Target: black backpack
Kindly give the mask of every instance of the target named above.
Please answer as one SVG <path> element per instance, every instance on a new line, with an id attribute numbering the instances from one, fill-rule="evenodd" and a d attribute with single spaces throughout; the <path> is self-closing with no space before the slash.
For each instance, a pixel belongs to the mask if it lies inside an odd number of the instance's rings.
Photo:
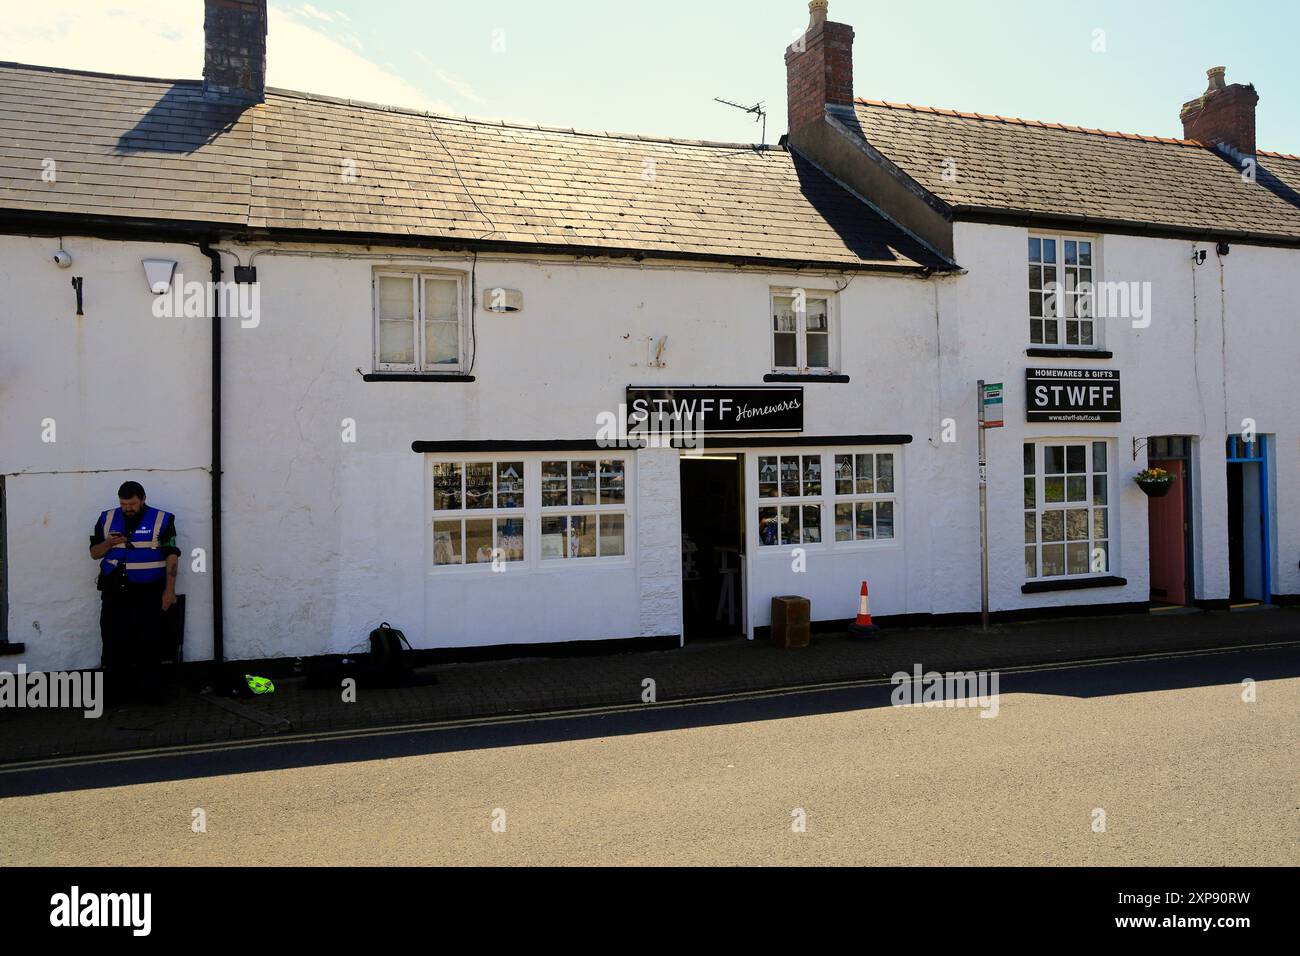
<path id="1" fill-rule="evenodd" d="M 405 683 L 414 667 L 414 651 L 403 632 L 391 627 L 386 621 L 369 633 L 370 653 L 370 670 L 374 678 L 381 682 Z"/>
<path id="2" fill-rule="evenodd" d="M 416 674 L 413 648 L 403 633 L 385 622 L 369 634 L 370 653 L 308 659 L 302 662 L 307 687 L 313 689 L 337 690 L 343 679 L 354 679 L 358 686 L 379 687 L 425 686 L 439 683 L 435 674 Z"/>

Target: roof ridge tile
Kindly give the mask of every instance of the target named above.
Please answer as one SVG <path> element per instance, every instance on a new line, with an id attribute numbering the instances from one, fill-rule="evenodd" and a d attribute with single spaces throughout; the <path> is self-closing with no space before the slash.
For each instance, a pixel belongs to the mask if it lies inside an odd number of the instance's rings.
<path id="1" fill-rule="evenodd" d="M 429 118 L 471 125 L 482 125 L 560 133 L 568 135 L 722 149 L 781 150 L 780 146 L 742 142 L 689 139 L 602 130 L 590 130 L 571 127 L 555 127 L 521 121 L 447 114 L 348 98 L 268 86 L 265 91 L 268 98 L 273 97 L 327 103 L 408 116 Z M 162 78 L 90 71 L 0 60 L 0 68 L 39 74 L 55 74 L 110 79 L 134 83 L 162 84 L 200 90 L 203 80 Z"/>
<path id="2" fill-rule="evenodd" d="M 1197 140 L 1162 137 L 1149 134 L 1130 133 L 1066 124 L 1057 122 L 964 111 L 941 107 L 919 106 L 907 103 L 901 103 L 857 97 L 854 102 L 861 105 L 916 112 L 924 112 L 966 119 L 1059 130 L 1067 132 L 1146 141 L 1207 148 L 1207 144 Z M 1257 155 L 1270 155 L 1285 158 L 1297 158 L 1258 149 Z"/>

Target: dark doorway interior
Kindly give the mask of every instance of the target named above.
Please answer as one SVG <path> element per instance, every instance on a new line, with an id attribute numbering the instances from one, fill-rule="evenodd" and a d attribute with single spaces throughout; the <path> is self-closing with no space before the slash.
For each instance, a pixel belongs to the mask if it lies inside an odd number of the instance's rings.
<path id="1" fill-rule="evenodd" d="M 1267 464 L 1267 436 L 1260 436 L 1251 442 L 1237 436 L 1230 436 L 1227 448 L 1227 482 L 1229 550 L 1230 600 L 1234 606 L 1250 603 L 1268 604 L 1271 600 L 1271 569 L 1269 565 L 1272 533 L 1270 512 Z"/>
<path id="2" fill-rule="evenodd" d="M 1231 463 L 1227 467 L 1228 521 L 1230 588 L 1230 603 L 1239 603 L 1245 600 L 1244 587 L 1243 485 L 1242 465 Z"/>
<path id="3" fill-rule="evenodd" d="M 681 483 L 684 637 L 687 642 L 741 636 L 744 632 L 744 590 L 743 586 L 744 534 L 743 454 L 723 456 L 704 458 L 681 457 Z"/>
<path id="4" fill-rule="evenodd" d="M 1264 516 L 1261 504 L 1259 472 L 1262 466 L 1253 462 L 1229 462 L 1228 467 L 1228 499 L 1230 598 L 1233 604 L 1258 602 L 1267 604 L 1268 598 L 1264 593 L 1262 582 L 1263 572 L 1261 550 Z"/>

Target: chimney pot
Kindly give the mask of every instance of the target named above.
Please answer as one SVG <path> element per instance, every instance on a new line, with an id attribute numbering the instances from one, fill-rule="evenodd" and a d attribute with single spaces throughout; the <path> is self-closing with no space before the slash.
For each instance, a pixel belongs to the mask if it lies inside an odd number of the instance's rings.
<path id="1" fill-rule="evenodd" d="M 805 33 L 786 50 L 788 121 L 788 132 L 793 136 L 802 130 L 822 121 L 828 105 L 853 106 L 852 48 L 855 33 L 851 26 L 826 20 L 828 0 L 810 0 L 810 23 Z"/>
<path id="2" fill-rule="evenodd" d="M 1222 65 L 1207 69 L 1208 87 L 1204 94 L 1184 104 L 1180 113 L 1185 139 L 1195 140 L 1222 147 L 1234 155 L 1253 157 L 1256 153 L 1256 107 L 1259 97 L 1252 84 L 1227 84 L 1225 79 L 1226 69 Z"/>

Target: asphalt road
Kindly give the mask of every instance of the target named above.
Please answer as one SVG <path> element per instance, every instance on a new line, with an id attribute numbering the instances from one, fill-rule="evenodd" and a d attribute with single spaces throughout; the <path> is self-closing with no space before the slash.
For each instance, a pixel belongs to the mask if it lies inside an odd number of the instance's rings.
<path id="1" fill-rule="evenodd" d="M 997 717 L 983 718 L 975 707 L 905 708 L 890 706 L 888 685 L 826 690 L 693 706 L 659 705 L 628 712 L 303 741 L 64 765 L 0 775 L 0 863 L 71 865 L 160 864 L 919 864 L 1300 865 L 1300 648 L 1292 647 L 1001 674 Z M 1245 678 L 1254 679 L 1255 701 L 1242 700 Z M 207 832 L 193 832 L 195 810 L 202 810 Z"/>

